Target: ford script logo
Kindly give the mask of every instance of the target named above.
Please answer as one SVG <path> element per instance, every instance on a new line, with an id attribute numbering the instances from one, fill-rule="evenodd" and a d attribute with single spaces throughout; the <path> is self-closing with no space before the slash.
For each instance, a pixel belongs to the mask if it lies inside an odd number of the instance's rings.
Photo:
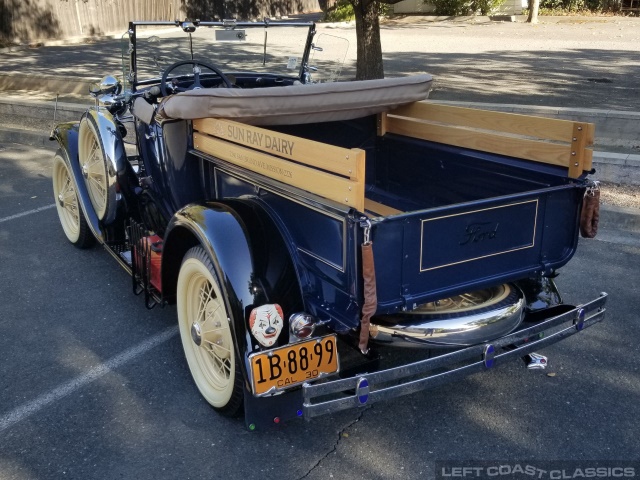
<path id="1" fill-rule="evenodd" d="M 458 243 L 461 246 L 480 242 L 484 240 L 494 239 L 497 235 L 499 223 L 487 222 L 482 222 L 478 223 L 474 223 L 467 226 L 462 241 Z"/>

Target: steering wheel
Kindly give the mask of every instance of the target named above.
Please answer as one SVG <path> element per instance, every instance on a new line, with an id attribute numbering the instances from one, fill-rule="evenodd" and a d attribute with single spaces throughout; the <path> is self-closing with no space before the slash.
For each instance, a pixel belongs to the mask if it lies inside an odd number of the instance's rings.
<path id="1" fill-rule="evenodd" d="M 227 88 L 232 88 L 233 84 L 232 83 L 221 70 L 214 66 L 198 60 L 186 60 L 177 62 L 166 68 L 162 76 L 160 87 L 163 96 L 168 96 L 170 93 L 181 92 L 198 88 L 203 88 L 200 82 L 201 67 L 211 71 L 218 75 Z M 168 88 L 167 81 L 171 72 L 184 65 L 193 65 L 193 83 L 187 87 L 178 87 Z"/>

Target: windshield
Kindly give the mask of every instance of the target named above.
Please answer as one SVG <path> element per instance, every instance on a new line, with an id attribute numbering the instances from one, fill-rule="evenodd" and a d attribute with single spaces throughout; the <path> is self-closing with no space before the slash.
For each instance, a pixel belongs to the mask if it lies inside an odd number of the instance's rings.
<path id="1" fill-rule="evenodd" d="M 313 23 L 284 24 L 242 23 L 232 27 L 226 27 L 221 23 L 200 24 L 191 34 L 185 33 L 181 27 L 174 24 L 157 22 L 151 25 L 135 25 L 135 42 L 130 42 L 129 35 L 123 36 L 123 63 L 124 77 L 129 85 L 135 81 L 135 85 L 152 83 L 160 78 L 167 67 L 179 61 L 195 59 L 212 65 L 227 73 L 246 72 L 267 73 L 286 77 L 301 78 L 304 72 L 303 64 L 307 44 L 314 27 Z M 131 57 L 135 63 L 132 74 Z"/>

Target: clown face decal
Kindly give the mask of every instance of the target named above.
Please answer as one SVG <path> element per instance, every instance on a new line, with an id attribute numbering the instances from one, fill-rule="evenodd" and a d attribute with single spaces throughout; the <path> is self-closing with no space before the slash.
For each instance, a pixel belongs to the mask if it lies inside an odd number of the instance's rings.
<path id="1" fill-rule="evenodd" d="M 274 345 L 283 327 L 283 313 L 281 307 L 277 304 L 267 304 L 253 309 L 250 315 L 249 323 L 251 332 L 254 338 L 263 346 L 268 347 Z"/>

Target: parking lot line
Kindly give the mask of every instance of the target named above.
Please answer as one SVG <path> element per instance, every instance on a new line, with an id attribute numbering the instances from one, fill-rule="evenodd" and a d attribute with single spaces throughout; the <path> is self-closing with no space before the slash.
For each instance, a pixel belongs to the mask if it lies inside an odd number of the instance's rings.
<path id="1" fill-rule="evenodd" d="M 41 211 L 50 209 L 55 207 L 55 204 L 56 203 L 41 207 L 31 210 L 2 218 L 0 218 L 0 223 L 15 219 L 32 214 L 37 213 Z"/>
<path id="2" fill-rule="evenodd" d="M 137 345 L 115 356 L 85 373 L 26 403 L 5 414 L 0 417 L 0 433 L 21 421 L 38 412 L 49 405 L 59 400 L 131 361 L 164 342 L 174 337 L 178 332 L 178 326 L 172 326 Z"/>

